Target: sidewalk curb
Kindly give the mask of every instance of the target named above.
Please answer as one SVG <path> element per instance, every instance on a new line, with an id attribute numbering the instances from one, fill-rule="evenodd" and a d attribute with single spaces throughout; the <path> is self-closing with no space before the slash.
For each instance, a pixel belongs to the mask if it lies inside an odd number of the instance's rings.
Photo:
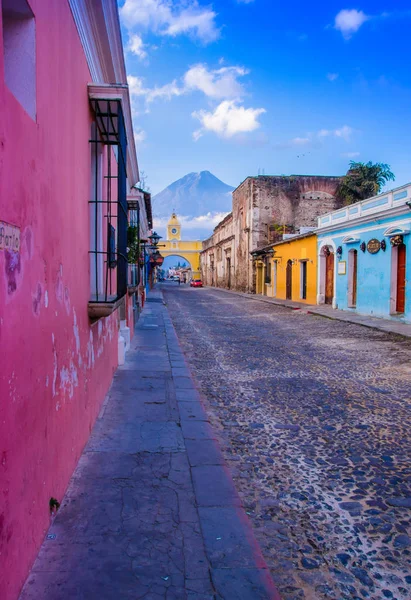
<path id="1" fill-rule="evenodd" d="M 191 476 L 195 493 L 197 509 L 205 546 L 205 552 L 210 564 L 211 577 L 216 589 L 216 597 L 261 600 L 281 600 L 280 596 L 271 575 L 243 505 L 221 451 L 220 445 L 208 420 L 200 422 L 207 426 L 211 439 L 195 439 L 198 434 L 194 432 L 194 440 L 189 431 L 189 423 L 181 421 L 181 405 L 189 402 L 177 398 L 184 442 L 189 460 Z M 187 366 L 187 370 L 193 391 L 198 395 L 198 400 L 206 418 L 200 391 L 185 357 L 161 289 L 163 308 L 166 313 L 165 324 L 165 332 L 168 348 L 170 344 L 175 354 L 177 348 Z M 209 444 L 208 451 L 220 458 L 216 461 L 206 460 L 204 464 L 193 464 L 193 451 L 198 452 L 201 441 Z M 218 482 L 216 493 L 222 496 L 222 500 L 214 502 L 206 485 L 201 479 L 207 475 L 212 477 L 214 482 Z M 229 557 L 239 553 L 231 567 L 221 565 L 221 557 Z M 197 446 L 196 450 L 191 450 L 191 445 Z M 241 558 L 241 550 L 245 552 Z"/>
<path id="2" fill-rule="evenodd" d="M 376 330 L 388 334 L 402 337 L 407 339 L 411 338 L 411 332 L 401 332 L 384 327 L 386 323 L 388 328 L 391 321 L 375 317 L 368 317 L 354 313 L 357 319 L 351 318 L 349 311 L 342 311 L 345 315 L 333 314 L 326 314 L 319 309 L 316 309 L 315 305 L 296 303 L 291 304 L 286 301 L 278 300 L 264 297 L 258 294 L 252 294 L 208 286 L 203 289 L 215 290 L 242 297 L 249 300 L 253 300 L 295 311 L 300 310 L 305 314 L 317 316 L 335 321 L 348 323 Z M 363 318 L 373 318 L 377 320 L 382 320 L 381 325 L 377 322 L 367 323 L 361 320 Z M 402 325 L 411 329 L 411 325 L 407 323 L 402 323 L 395 321 L 392 325 Z M 332 309 L 335 311 L 339 309 Z"/>

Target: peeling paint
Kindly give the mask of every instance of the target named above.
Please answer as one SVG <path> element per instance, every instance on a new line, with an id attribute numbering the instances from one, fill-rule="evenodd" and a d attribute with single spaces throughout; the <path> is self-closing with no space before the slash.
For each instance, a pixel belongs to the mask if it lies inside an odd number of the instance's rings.
<path id="1" fill-rule="evenodd" d="M 93 334 L 92 330 L 91 329 L 89 339 L 87 346 L 86 356 L 87 358 L 87 365 L 90 370 L 94 365 L 95 359 L 94 353 Z"/>
<path id="2" fill-rule="evenodd" d="M 80 352 L 80 348 L 81 348 L 79 331 L 75 309 L 73 309 L 73 320 L 74 318 L 73 330 L 76 346 L 76 351 L 78 355 Z"/>
<path id="3" fill-rule="evenodd" d="M 62 367 L 59 374 L 60 376 L 60 389 L 63 393 L 67 393 L 72 400 L 74 393 L 74 388 L 78 386 L 78 375 L 77 370 L 72 360 L 71 359 L 69 367 Z"/>
<path id="4" fill-rule="evenodd" d="M 33 236 L 32 230 L 31 227 L 27 227 L 24 231 L 23 236 L 29 258 L 33 257 L 32 256 Z"/>
<path id="5" fill-rule="evenodd" d="M 46 289 L 44 296 L 44 302 L 45 308 L 48 308 L 48 292 Z"/>
<path id="6" fill-rule="evenodd" d="M 63 277 L 63 267 L 61 263 L 57 274 L 57 275 L 55 287 L 56 299 L 57 297 L 58 302 L 62 303 L 63 301 L 64 294 Z"/>
<path id="7" fill-rule="evenodd" d="M 33 311 L 36 316 L 39 316 L 40 312 L 40 308 L 42 295 L 42 288 L 40 283 L 38 283 L 35 295 L 32 297 Z"/>
<path id="8" fill-rule="evenodd" d="M 64 292 L 64 303 L 68 316 L 70 313 L 70 304 L 71 306 L 70 299 L 70 295 L 68 287 L 65 287 Z"/>
<path id="9" fill-rule="evenodd" d="M 53 363 L 54 367 L 53 372 L 52 393 L 53 397 L 55 397 L 56 393 L 57 371 L 58 373 L 57 356 L 57 352 L 55 346 L 55 340 L 54 333 L 52 333 L 53 358 Z"/>

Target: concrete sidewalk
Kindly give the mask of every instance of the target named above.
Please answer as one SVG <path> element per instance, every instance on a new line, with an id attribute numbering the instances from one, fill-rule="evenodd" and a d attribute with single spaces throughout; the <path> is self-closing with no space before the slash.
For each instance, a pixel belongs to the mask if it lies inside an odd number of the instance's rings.
<path id="1" fill-rule="evenodd" d="M 124 366 L 118 369 L 111 389 L 54 522 L 51 526 L 21 595 L 21 600 L 121 600 L 125 599 L 166 600 L 275 600 L 279 598 L 223 459 L 182 353 L 160 292 L 153 292 L 149 296 Z"/>
<path id="2" fill-rule="evenodd" d="M 342 321 L 357 324 L 366 327 L 406 337 L 411 337 L 411 324 L 405 323 L 399 319 L 386 319 L 362 315 L 354 312 L 335 309 L 327 305 L 313 305 L 287 300 L 272 298 L 258 294 L 252 294 L 234 291 L 221 288 L 206 286 L 210 289 L 238 295 L 242 296 L 250 300 L 255 300 L 275 305 L 294 310 L 300 310 L 306 313 L 320 316 L 334 320 Z"/>

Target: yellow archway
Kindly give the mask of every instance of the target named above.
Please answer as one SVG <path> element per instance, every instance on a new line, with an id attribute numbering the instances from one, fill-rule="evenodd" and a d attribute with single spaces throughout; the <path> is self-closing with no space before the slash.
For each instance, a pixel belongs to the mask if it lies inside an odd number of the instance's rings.
<path id="1" fill-rule="evenodd" d="M 165 258 L 171 256 L 178 256 L 186 260 L 191 265 L 192 271 L 192 276 L 195 278 L 200 278 L 200 253 L 202 250 L 202 242 L 199 240 L 192 241 L 186 240 L 181 240 L 181 225 L 174 211 L 167 225 L 167 238 L 161 248 L 161 255 Z"/>

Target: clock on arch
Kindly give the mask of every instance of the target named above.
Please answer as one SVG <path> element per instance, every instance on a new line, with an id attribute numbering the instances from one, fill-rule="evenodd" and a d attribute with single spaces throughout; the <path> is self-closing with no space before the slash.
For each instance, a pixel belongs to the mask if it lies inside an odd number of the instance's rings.
<path id="1" fill-rule="evenodd" d="M 172 235 L 173 234 L 177 234 L 178 231 L 177 228 L 173 227 L 171 230 Z"/>

